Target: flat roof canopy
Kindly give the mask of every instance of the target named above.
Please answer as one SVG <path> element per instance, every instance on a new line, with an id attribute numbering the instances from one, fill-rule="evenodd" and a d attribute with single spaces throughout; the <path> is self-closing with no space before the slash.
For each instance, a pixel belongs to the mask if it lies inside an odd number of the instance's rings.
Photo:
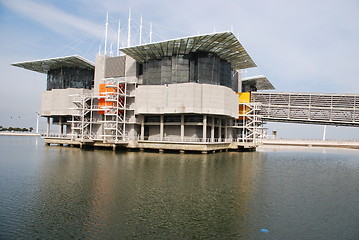
<path id="1" fill-rule="evenodd" d="M 265 76 L 261 75 L 257 76 L 256 76 L 244 78 L 242 80 L 242 84 L 248 84 L 257 88 L 257 90 L 274 90 L 275 88 L 271 83 Z"/>
<path id="2" fill-rule="evenodd" d="M 175 55 L 185 55 L 196 52 L 207 52 L 214 53 L 222 59 L 228 61 L 234 70 L 256 67 L 256 65 L 233 33 L 229 32 L 224 32 L 222 33 L 218 33 L 194 36 L 171 40 L 124 48 L 121 49 L 122 52 L 130 56 L 140 63 L 143 63 L 151 59 L 160 59 L 163 57 Z"/>
<path id="3" fill-rule="evenodd" d="M 11 64 L 13 66 L 20 67 L 28 70 L 35 71 L 41 73 L 47 73 L 49 70 L 58 69 L 62 67 L 70 67 L 88 69 L 94 69 L 95 67 L 94 63 L 93 63 L 86 59 L 82 57 L 77 55 L 72 55 L 74 56 L 70 56 L 54 58 L 45 59 L 32 61 L 18 62 Z"/>

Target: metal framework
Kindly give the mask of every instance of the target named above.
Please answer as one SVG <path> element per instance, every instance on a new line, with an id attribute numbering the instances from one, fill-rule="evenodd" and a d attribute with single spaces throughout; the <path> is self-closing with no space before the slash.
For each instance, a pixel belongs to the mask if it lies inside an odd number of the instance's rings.
<path id="1" fill-rule="evenodd" d="M 73 112 L 71 121 L 69 121 L 71 124 L 71 138 L 74 139 L 81 139 L 82 141 L 87 138 L 88 139 L 90 135 L 88 129 L 88 127 L 90 123 L 90 117 L 89 115 L 91 107 L 89 104 L 90 96 L 82 95 L 83 96 L 77 95 L 71 97 L 73 97 L 74 108 L 72 108 Z"/>
<path id="2" fill-rule="evenodd" d="M 260 114 L 260 104 L 256 103 L 239 103 L 240 108 L 244 109 L 244 111 L 241 111 L 238 119 L 236 119 L 234 124 L 234 128 L 239 130 L 237 138 L 237 141 L 242 142 L 249 142 L 258 143 L 262 140 L 263 132 L 262 124 L 263 126 L 262 117 Z"/>
<path id="3" fill-rule="evenodd" d="M 348 126 L 359 126 L 359 95 L 349 94 L 324 94 L 302 93 L 252 92 L 251 95 L 251 103 L 261 103 L 261 108 L 260 113 L 264 121 L 272 121 L 316 124 Z"/>
<path id="4" fill-rule="evenodd" d="M 74 105 L 73 109 L 71 124 L 71 139 L 75 139 L 79 141 L 85 141 L 102 140 L 105 142 L 115 142 L 127 140 L 126 131 L 126 111 L 128 111 L 127 104 L 127 98 L 131 96 L 128 94 L 126 78 L 104 78 L 105 91 L 96 96 L 80 95 L 72 96 Z M 99 120 L 98 115 L 103 115 L 102 120 Z M 102 130 L 99 130 L 101 126 L 103 127 Z M 95 114 L 98 117 L 94 117 Z"/>
<path id="5" fill-rule="evenodd" d="M 207 52 L 214 53 L 224 60 L 228 61 L 231 65 L 233 69 L 242 69 L 256 67 L 256 65 L 234 34 L 230 32 L 223 32 L 221 33 L 207 34 L 194 36 L 160 42 L 124 48 L 121 49 L 121 51 L 135 59 L 138 63 L 142 63 L 152 59 L 160 59 L 167 56 L 180 55 L 187 55 L 193 52 Z"/>
<path id="6" fill-rule="evenodd" d="M 105 106 L 103 107 L 104 113 L 104 139 L 107 141 L 116 140 L 114 141 L 125 140 L 126 109 L 127 97 L 127 84 L 124 78 L 106 78 L 105 81 L 106 91 L 104 94 Z"/>

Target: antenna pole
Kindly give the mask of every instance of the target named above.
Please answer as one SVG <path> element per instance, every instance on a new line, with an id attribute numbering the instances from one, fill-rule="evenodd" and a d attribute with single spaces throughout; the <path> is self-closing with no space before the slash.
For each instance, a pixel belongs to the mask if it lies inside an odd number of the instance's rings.
<path id="1" fill-rule="evenodd" d="M 130 47 L 131 43 L 130 44 L 131 38 L 131 6 L 129 9 L 128 27 L 128 35 L 127 42 L 127 46 Z"/>
<path id="2" fill-rule="evenodd" d="M 140 36 L 139 45 L 143 44 L 142 43 L 142 16 L 141 14 L 140 23 Z"/>
<path id="3" fill-rule="evenodd" d="M 104 51 L 104 55 L 106 55 L 107 51 L 107 44 L 108 30 L 108 11 L 106 17 L 105 32 L 105 36 Z"/>
<path id="4" fill-rule="evenodd" d="M 120 27 L 121 29 L 121 23 L 119 19 L 118 31 L 117 36 L 117 56 L 121 55 L 120 54 L 120 38 L 121 32 Z"/>
<path id="5" fill-rule="evenodd" d="M 150 43 L 152 43 L 152 23 L 151 21 L 150 28 Z"/>

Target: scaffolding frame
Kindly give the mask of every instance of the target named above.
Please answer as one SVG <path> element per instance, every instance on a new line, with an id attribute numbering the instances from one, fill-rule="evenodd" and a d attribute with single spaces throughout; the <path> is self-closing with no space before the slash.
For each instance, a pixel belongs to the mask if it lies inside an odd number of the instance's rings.
<path id="1" fill-rule="evenodd" d="M 235 120 L 234 124 L 234 128 L 241 130 L 237 138 L 237 142 L 243 142 L 258 143 L 262 142 L 264 130 L 262 126 L 263 124 L 262 117 L 260 114 L 261 108 L 261 104 L 255 103 L 239 103 L 239 106 L 246 110 L 239 113 L 239 117 Z"/>
<path id="2" fill-rule="evenodd" d="M 128 137 L 126 135 L 126 111 L 128 111 L 127 102 L 127 98 L 131 97 L 128 91 L 126 77 L 120 77 L 118 78 L 106 78 L 102 81 L 104 82 L 106 91 L 95 95 L 73 95 L 72 101 L 74 105 L 73 109 L 71 124 L 71 139 L 83 142 L 86 141 L 102 140 L 104 142 L 113 142 L 126 141 Z M 102 125 L 102 133 L 98 134 L 93 132 L 94 126 L 96 124 L 100 124 L 100 128 Z M 98 120 L 98 118 L 94 118 L 94 114 L 96 111 L 98 115 L 103 115 L 103 120 Z M 99 102 L 100 98 L 105 100 L 101 106 Z"/>
<path id="3" fill-rule="evenodd" d="M 102 122 L 104 125 L 104 134 L 103 136 L 106 141 L 110 141 L 114 140 L 115 142 L 126 139 L 126 122 L 127 100 L 127 83 L 124 78 L 107 78 L 103 81 L 105 82 L 106 90 L 104 93 L 105 104 L 104 111 L 104 119 Z"/>

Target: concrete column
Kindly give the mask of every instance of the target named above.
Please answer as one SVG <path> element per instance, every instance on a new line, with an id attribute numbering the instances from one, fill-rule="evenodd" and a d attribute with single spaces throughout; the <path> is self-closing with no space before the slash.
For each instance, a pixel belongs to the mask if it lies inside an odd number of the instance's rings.
<path id="1" fill-rule="evenodd" d="M 225 139 L 229 138 L 228 137 L 228 119 L 225 119 Z"/>
<path id="2" fill-rule="evenodd" d="M 161 115 L 160 118 L 160 141 L 163 141 L 164 131 L 164 115 Z"/>
<path id="3" fill-rule="evenodd" d="M 144 140 L 144 133 L 145 129 L 144 122 L 145 117 L 143 114 L 141 117 L 141 125 L 140 136 L 140 140 Z"/>
<path id="4" fill-rule="evenodd" d="M 222 120 L 220 117 L 219 121 L 218 132 L 219 137 L 218 135 L 218 141 L 221 142 L 222 140 L 221 136 L 222 134 Z"/>
<path id="5" fill-rule="evenodd" d="M 202 141 L 205 142 L 206 142 L 207 130 L 207 115 L 203 115 L 203 128 Z"/>
<path id="6" fill-rule="evenodd" d="M 181 114 L 181 142 L 185 141 L 184 140 L 184 114 Z"/>
<path id="7" fill-rule="evenodd" d="M 211 142 L 214 142 L 214 138 L 215 136 L 214 135 L 215 131 L 213 130 L 215 130 L 214 126 L 215 122 L 214 120 L 215 120 L 213 116 L 211 118 Z"/>
<path id="8" fill-rule="evenodd" d="M 61 136 L 63 131 L 62 118 L 60 115 L 59 120 L 59 126 L 58 135 Z"/>
<path id="9" fill-rule="evenodd" d="M 233 128 L 229 128 L 228 131 L 228 137 L 232 139 L 233 137 Z M 229 126 L 232 126 L 233 125 L 232 120 L 231 118 L 229 121 Z"/>
<path id="10" fill-rule="evenodd" d="M 47 117 L 47 125 L 46 136 L 49 137 L 50 133 L 50 117 Z"/>

